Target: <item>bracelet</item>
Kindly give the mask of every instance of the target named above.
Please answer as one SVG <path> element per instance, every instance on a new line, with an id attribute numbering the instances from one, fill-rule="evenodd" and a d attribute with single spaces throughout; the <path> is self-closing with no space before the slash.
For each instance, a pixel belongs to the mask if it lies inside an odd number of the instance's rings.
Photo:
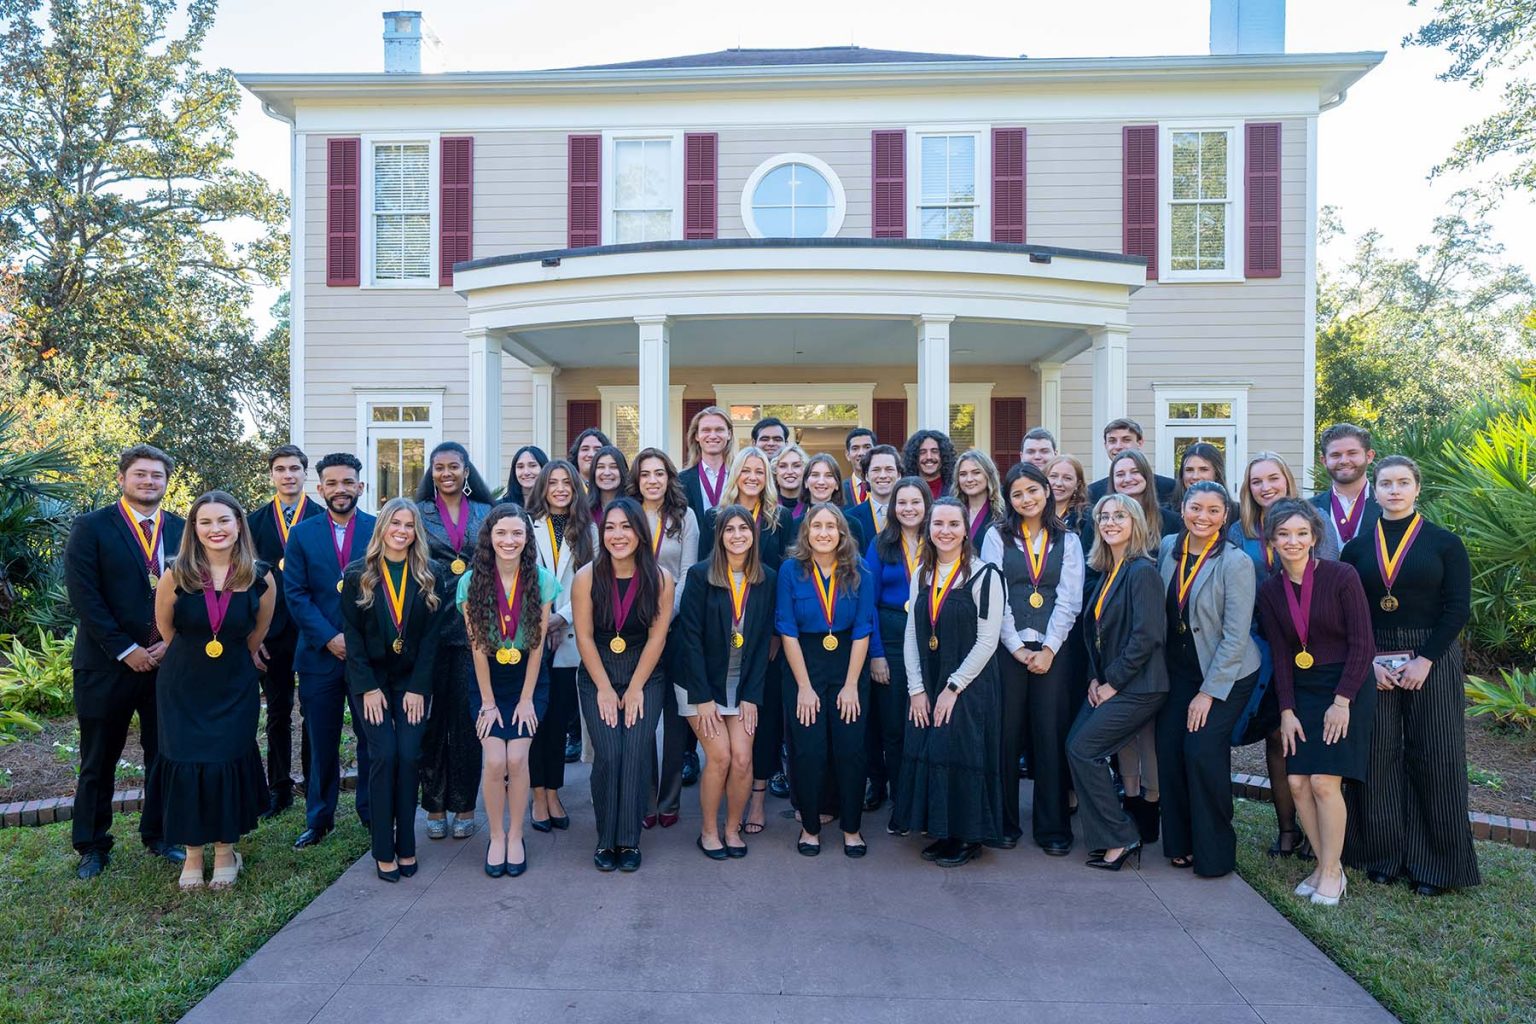
<path id="1" fill-rule="evenodd" d="M 479 710 L 479 714 L 482 715 L 494 712 L 498 710 L 495 704 L 490 705 L 483 705 Z"/>

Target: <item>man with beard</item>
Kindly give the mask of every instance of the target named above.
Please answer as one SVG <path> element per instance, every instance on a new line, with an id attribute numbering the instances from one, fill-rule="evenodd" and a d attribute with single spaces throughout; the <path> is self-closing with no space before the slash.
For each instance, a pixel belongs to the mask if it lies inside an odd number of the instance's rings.
<path id="1" fill-rule="evenodd" d="M 72 822 L 72 844 L 81 857 L 76 871 L 81 880 L 99 876 L 108 865 L 114 840 L 110 832 L 115 773 L 134 713 L 138 713 L 145 771 L 145 797 L 140 822 L 141 841 L 150 853 L 178 863 L 185 860 L 185 851 L 163 841 L 156 690 L 157 671 L 166 646 L 155 623 L 153 595 L 180 543 L 185 520 L 160 508 L 175 463 L 166 453 L 151 445 L 136 445 L 121 454 L 117 478 L 120 500 L 75 519 L 64 553 L 67 589 L 79 623 L 72 656 L 74 701 L 79 725 L 80 766 Z"/>
<path id="2" fill-rule="evenodd" d="M 765 417 L 757 422 L 751 430 L 752 444 L 760 449 L 771 463 L 788 443 L 789 428 L 778 417 Z"/>
<path id="3" fill-rule="evenodd" d="M 286 567 L 285 548 L 291 529 L 299 523 L 325 514 L 320 504 L 305 497 L 304 488 L 309 461 L 306 454 L 294 444 L 284 444 L 269 454 L 269 473 L 276 497 L 247 513 L 256 554 L 274 576 L 276 591 L 273 617 L 263 644 L 267 667 L 260 680 L 266 707 L 265 729 L 267 744 L 268 806 L 261 816 L 266 820 L 277 816 L 293 804 L 291 721 L 295 700 L 294 660 L 299 631 L 287 609 L 283 588 L 283 573 Z M 301 766 L 309 764 L 307 730 L 304 736 Z"/>
<path id="4" fill-rule="evenodd" d="M 346 646 L 340 609 L 341 582 L 346 565 L 363 557 L 375 528 L 375 518 L 356 509 L 365 486 L 360 477 L 363 463 L 351 453 L 331 453 L 317 462 L 318 491 L 328 513 L 293 525 L 284 553 L 283 585 L 287 609 L 299 632 L 295 660 L 310 760 L 306 764 L 306 827 L 294 843 L 296 849 L 317 845 L 333 828 L 340 783 L 340 739 L 348 692 L 345 676 Z M 366 828 L 369 822 L 367 742 L 361 729 L 362 705 L 353 700 L 351 710 L 357 749 L 356 811 Z"/>
<path id="5" fill-rule="evenodd" d="M 1332 482 L 1331 488 L 1310 498 L 1329 525 L 1318 547 L 1319 557 L 1337 559 L 1344 545 L 1358 535 L 1372 531 L 1382 512 L 1368 485 L 1368 469 L 1376 457 L 1368 430 L 1349 423 L 1339 423 L 1324 429 L 1319 442 L 1325 468 Z"/>

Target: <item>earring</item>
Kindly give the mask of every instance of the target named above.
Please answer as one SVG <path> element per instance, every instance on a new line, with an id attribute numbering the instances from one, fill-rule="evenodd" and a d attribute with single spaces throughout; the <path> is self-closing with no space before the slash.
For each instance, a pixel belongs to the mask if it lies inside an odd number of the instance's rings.
<path id="1" fill-rule="evenodd" d="M 463 488 L 463 496 L 467 499 L 473 494 L 472 489 L 467 482 Z"/>

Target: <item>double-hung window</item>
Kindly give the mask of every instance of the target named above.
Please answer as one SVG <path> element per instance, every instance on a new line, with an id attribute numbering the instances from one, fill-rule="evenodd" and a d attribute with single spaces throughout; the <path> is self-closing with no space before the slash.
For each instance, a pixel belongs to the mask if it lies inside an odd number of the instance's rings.
<path id="1" fill-rule="evenodd" d="M 618 138 L 613 141 L 609 197 L 611 230 L 606 241 L 625 243 L 666 240 L 681 237 L 679 220 L 681 187 L 681 143 L 670 136 L 655 138 Z"/>
<path id="2" fill-rule="evenodd" d="M 1166 126 L 1163 131 L 1159 173 L 1165 216 L 1160 241 L 1166 280 L 1239 280 L 1242 276 L 1242 222 L 1238 200 L 1241 195 L 1242 133 L 1235 125 L 1214 126 Z"/>
<path id="3" fill-rule="evenodd" d="M 367 148 L 369 165 L 366 175 L 369 189 L 368 218 L 370 271 L 369 284 L 382 287 L 437 287 L 435 218 L 436 175 L 435 142 L 428 140 L 372 140 Z"/>
<path id="4" fill-rule="evenodd" d="M 916 134 L 918 182 L 915 191 L 917 208 L 915 218 L 918 238 L 981 241 L 989 234 L 984 222 L 981 182 L 983 177 L 983 134 L 978 132 L 948 133 L 921 133 Z"/>

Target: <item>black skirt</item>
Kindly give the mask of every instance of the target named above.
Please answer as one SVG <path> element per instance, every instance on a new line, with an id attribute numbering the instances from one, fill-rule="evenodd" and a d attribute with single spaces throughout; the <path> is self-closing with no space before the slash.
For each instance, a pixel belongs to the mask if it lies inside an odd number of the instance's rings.
<path id="1" fill-rule="evenodd" d="M 1341 662 L 1329 665 L 1316 665 L 1310 669 L 1295 669 L 1294 676 L 1295 711 L 1306 739 L 1298 743 L 1296 753 L 1287 756 L 1287 770 L 1290 775 L 1332 775 L 1363 782 L 1368 770 L 1376 695 L 1373 678 L 1362 685 L 1350 708 L 1349 726 L 1345 738 L 1331 745 L 1323 742 L 1323 718 L 1333 701 L 1343 667 Z"/>
<path id="2" fill-rule="evenodd" d="M 488 736 L 503 740 L 531 738 L 535 733 L 522 724 L 514 724 L 513 716 L 522 693 L 529 659 L 525 655 L 516 665 L 502 665 L 492 654 L 489 659 L 490 676 L 492 692 L 500 718 L 500 724 L 493 726 Z M 533 696 L 535 714 L 541 727 L 547 710 L 549 693 L 548 655 L 540 659 L 540 669 Z"/>

